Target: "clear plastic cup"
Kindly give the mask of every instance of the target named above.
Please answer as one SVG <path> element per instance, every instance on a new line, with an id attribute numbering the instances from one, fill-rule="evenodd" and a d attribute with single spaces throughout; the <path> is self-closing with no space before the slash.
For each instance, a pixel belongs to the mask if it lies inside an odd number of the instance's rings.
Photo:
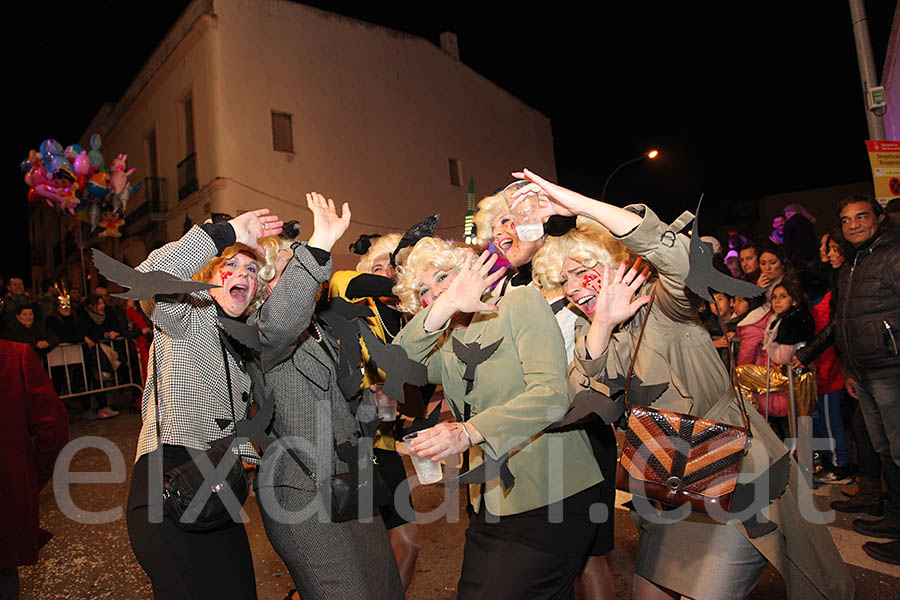
<path id="1" fill-rule="evenodd" d="M 521 188 L 531 184 L 526 180 L 520 180 L 512 183 L 504 188 L 503 195 L 511 214 L 519 240 L 525 242 L 536 241 L 543 235 L 544 231 L 541 217 L 539 215 L 538 210 L 541 206 L 541 202 L 537 194 L 528 193 L 519 198 L 514 198 L 513 194 Z"/>
<path id="2" fill-rule="evenodd" d="M 420 484 L 425 485 L 435 483 L 442 479 L 442 470 L 440 461 L 433 461 L 429 458 L 421 458 L 414 452 L 410 450 L 409 455 L 414 467 Z M 413 432 L 403 437 L 403 441 L 409 449 L 410 442 L 418 436 L 421 432 Z"/>
<path id="3" fill-rule="evenodd" d="M 397 402 L 383 393 L 383 384 L 379 383 L 372 386 L 373 398 L 377 413 L 378 418 L 382 421 L 395 421 L 397 417 Z"/>

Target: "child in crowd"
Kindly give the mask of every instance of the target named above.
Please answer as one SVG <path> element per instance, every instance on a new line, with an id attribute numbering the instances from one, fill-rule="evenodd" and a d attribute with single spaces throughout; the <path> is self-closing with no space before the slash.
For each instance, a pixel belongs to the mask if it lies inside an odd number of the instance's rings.
<path id="1" fill-rule="evenodd" d="M 772 287 L 771 314 L 767 321 L 763 336 L 755 349 L 746 349 L 744 356 L 752 355 L 753 360 L 738 367 L 738 378 L 743 390 L 754 398 L 760 412 L 767 416 L 773 428 L 781 438 L 788 437 L 787 417 L 790 412 L 789 403 L 789 378 L 785 373 L 796 351 L 814 336 L 815 325 L 806 303 L 804 294 L 798 284 L 792 280 L 784 280 Z M 814 377 L 811 372 L 795 377 L 794 392 L 798 415 L 810 414 L 815 404 Z"/>

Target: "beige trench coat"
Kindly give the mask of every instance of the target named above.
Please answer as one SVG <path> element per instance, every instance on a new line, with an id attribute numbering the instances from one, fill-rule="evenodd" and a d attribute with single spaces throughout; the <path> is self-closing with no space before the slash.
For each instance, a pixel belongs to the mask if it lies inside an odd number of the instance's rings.
<path id="1" fill-rule="evenodd" d="M 590 324 L 582 318 L 576 325 L 575 371 L 570 373 L 570 386 L 584 386 L 591 379 L 604 383 L 626 376 L 643 321 L 648 320 L 635 365 L 635 376 L 646 384 L 671 383 L 654 404 L 655 408 L 684 413 L 742 426 L 744 422 L 731 389 L 730 378 L 706 331 L 699 322 L 685 290 L 685 281 L 689 268 L 689 239 L 678 232 L 692 217 L 688 212 L 670 226 L 665 225 L 646 205 L 634 205 L 627 208 L 644 217 L 640 225 L 619 240 L 632 251 L 650 261 L 658 271 L 659 277 L 645 284 L 639 295 L 654 294 L 655 299 L 650 309 L 643 308 L 614 334 L 606 351 L 598 357 L 587 357 L 584 340 Z M 802 493 L 811 502 L 811 491 L 800 475 L 797 463 L 791 458 L 791 473 L 787 490 L 767 508 L 767 516 L 778 529 L 750 541 L 782 575 L 790 598 L 803 599 L 844 599 L 853 597 L 853 583 L 826 527 L 806 520 L 801 513 L 798 498 Z M 756 411 L 749 407 L 753 447 L 742 463 L 742 472 L 759 474 L 787 453 L 784 445 Z M 738 529 L 749 539 L 742 525 Z M 709 519 L 693 515 L 691 519 Z"/>

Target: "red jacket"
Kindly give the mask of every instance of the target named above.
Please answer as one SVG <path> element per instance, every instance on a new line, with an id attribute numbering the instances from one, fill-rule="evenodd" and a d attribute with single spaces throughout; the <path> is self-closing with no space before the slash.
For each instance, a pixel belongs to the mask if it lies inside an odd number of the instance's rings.
<path id="1" fill-rule="evenodd" d="M 817 392 L 819 396 L 841 390 L 845 386 L 840 364 L 834 346 L 830 345 L 815 361 L 816 371 Z M 809 307 L 815 323 L 815 330 L 817 334 L 830 322 L 830 304 L 832 292 L 830 291 L 817 303 Z"/>
<path id="2" fill-rule="evenodd" d="M 57 454 L 68 441 L 68 415 L 34 351 L 26 344 L 0 340 L 0 379 L 3 383 L 3 394 L 0 406 L 0 479 L 4 484 L 4 491 L 0 497 L 0 568 L 9 568 L 37 563 L 40 533 L 38 514 L 39 492 L 51 477 Z"/>

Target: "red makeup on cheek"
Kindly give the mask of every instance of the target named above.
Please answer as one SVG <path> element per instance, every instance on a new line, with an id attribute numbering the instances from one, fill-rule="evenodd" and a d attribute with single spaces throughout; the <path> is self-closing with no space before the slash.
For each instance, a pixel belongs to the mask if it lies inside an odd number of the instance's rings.
<path id="1" fill-rule="evenodd" d="M 583 276 L 582 285 L 583 288 L 591 289 L 596 291 L 599 288 L 600 284 L 599 282 L 600 276 L 596 271 L 591 271 Z"/>
<path id="2" fill-rule="evenodd" d="M 231 277 L 234 273 L 230 271 L 220 271 L 220 274 L 219 274 L 221 282 L 224 285 L 227 279 Z"/>

